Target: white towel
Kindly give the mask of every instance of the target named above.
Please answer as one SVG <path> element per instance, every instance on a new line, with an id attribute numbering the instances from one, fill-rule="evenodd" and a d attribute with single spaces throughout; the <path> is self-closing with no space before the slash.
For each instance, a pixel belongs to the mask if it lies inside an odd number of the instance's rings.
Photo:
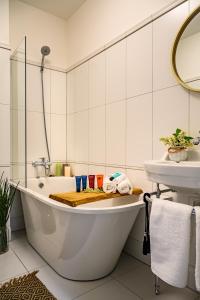
<path id="1" fill-rule="evenodd" d="M 199 292 L 200 290 L 200 207 L 195 207 L 196 221 L 196 260 L 195 275 L 196 287 Z"/>
<path id="2" fill-rule="evenodd" d="M 190 227 L 192 210 L 192 206 L 171 202 L 172 201 L 154 199 L 152 203 L 150 222 L 151 255 L 151 266 L 152 272 L 164 281 L 173 286 L 181 288 L 185 287 L 187 283 L 190 242 Z"/>
<path id="3" fill-rule="evenodd" d="M 122 181 L 117 185 L 117 189 L 120 194 L 131 194 L 132 192 L 132 186 L 129 180 L 127 179 L 126 179 Z"/>

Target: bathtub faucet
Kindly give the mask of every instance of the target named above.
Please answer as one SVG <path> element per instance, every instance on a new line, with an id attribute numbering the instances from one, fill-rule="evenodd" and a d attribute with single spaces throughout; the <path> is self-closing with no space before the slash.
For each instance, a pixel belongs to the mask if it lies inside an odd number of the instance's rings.
<path id="1" fill-rule="evenodd" d="M 45 157 L 41 157 L 39 161 L 34 161 L 32 162 L 32 166 L 36 168 L 36 167 L 41 166 L 43 166 L 45 169 L 45 176 L 49 176 L 50 172 L 50 168 L 52 164 L 51 162 L 45 159 Z M 39 177 L 38 175 L 37 177 Z"/>

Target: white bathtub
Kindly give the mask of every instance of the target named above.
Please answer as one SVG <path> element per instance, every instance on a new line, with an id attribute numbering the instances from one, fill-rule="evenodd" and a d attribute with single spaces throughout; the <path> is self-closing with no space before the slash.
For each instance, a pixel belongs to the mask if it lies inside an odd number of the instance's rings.
<path id="1" fill-rule="evenodd" d="M 133 196 L 126 196 L 115 199 L 105 200 L 82 205 L 74 208 L 47 198 L 50 193 L 62 192 L 75 190 L 75 183 L 74 178 L 68 177 L 52 177 L 50 178 L 44 178 L 28 180 L 28 188 L 18 186 L 21 193 L 22 203 L 28 240 L 30 243 L 56 272 L 66 278 L 76 280 L 94 280 L 105 276 L 111 272 L 116 265 L 122 250 L 141 206 L 143 205 L 142 200 L 132 204 Z M 38 183 L 43 183 L 44 187 L 40 188 Z"/>

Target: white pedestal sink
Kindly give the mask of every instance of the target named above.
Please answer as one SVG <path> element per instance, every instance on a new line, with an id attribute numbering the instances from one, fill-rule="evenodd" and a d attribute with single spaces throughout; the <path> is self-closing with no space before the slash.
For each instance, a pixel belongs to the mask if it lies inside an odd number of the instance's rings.
<path id="1" fill-rule="evenodd" d="M 191 193 L 200 193 L 200 151 L 190 150 L 188 153 L 188 160 L 179 162 L 180 163 L 174 162 L 169 160 L 168 155 L 165 155 L 163 159 L 159 160 L 155 160 L 147 161 L 144 164 L 145 169 L 147 176 L 150 181 L 163 184 L 177 191 L 183 191 Z"/>

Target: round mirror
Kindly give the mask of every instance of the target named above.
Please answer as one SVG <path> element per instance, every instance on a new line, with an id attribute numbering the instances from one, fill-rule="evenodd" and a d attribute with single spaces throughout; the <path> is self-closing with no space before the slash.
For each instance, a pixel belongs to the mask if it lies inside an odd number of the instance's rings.
<path id="1" fill-rule="evenodd" d="M 188 89 L 193 91 L 200 92 L 200 13 L 199 15 L 200 9 L 200 5 L 186 20 L 180 29 L 175 40 L 172 51 L 172 66 L 176 77 L 179 83 Z"/>

